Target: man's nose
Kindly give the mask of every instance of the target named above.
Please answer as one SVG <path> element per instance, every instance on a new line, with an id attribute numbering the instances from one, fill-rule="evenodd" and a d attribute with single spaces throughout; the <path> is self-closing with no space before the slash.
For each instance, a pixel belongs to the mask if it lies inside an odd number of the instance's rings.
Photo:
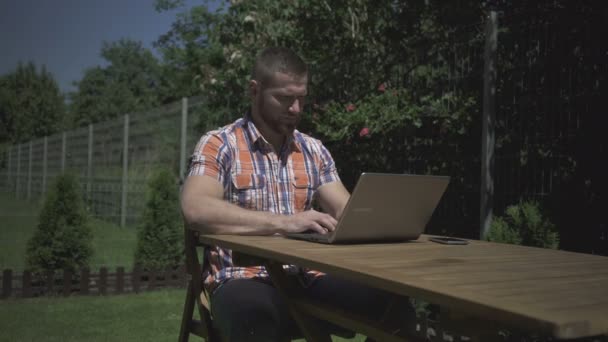
<path id="1" fill-rule="evenodd" d="M 302 108 L 302 106 L 300 100 L 297 99 L 296 98 L 290 107 L 290 111 L 294 113 L 298 113 L 301 112 Z"/>

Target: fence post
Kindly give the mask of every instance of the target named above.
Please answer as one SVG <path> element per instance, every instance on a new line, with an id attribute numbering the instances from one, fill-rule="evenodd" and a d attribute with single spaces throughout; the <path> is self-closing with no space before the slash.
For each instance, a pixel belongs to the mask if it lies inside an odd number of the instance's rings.
<path id="1" fill-rule="evenodd" d="M 124 126 L 123 149 L 123 164 L 122 187 L 121 212 L 121 221 L 120 223 L 121 227 L 125 227 L 126 223 L 127 197 L 128 175 L 128 155 L 129 133 L 129 114 L 125 114 L 124 119 Z"/>
<path id="2" fill-rule="evenodd" d="M 29 148 L 28 159 L 29 159 L 28 163 L 28 167 L 27 186 L 27 200 L 31 200 L 31 187 L 32 167 L 32 142 L 30 139 L 29 144 Z"/>
<path id="3" fill-rule="evenodd" d="M 187 132 L 188 108 L 188 100 L 185 96 L 182 100 L 181 126 L 181 133 L 180 156 L 180 162 L 179 177 L 183 184 L 185 176 L 186 160 L 186 154 Z"/>
<path id="4" fill-rule="evenodd" d="M 141 275 L 140 268 L 139 266 L 135 266 L 133 269 L 131 278 L 132 286 L 132 291 L 135 293 L 139 293 L 140 289 L 140 284 L 141 278 L 140 280 Z"/>
<path id="5" fill-rule="evenodd" d="M 124 290 L 124 275 L 125 277 L 124 271 L 124 267 L 118 267 L 116 273 L 116 286 L 115 293 L 117 294 L 121 294 Z"/>
<path id="6" fill-rule="evenodd" d="M 81 295 L 85 295 L 89 294 L 89 288 L 90 270 L 87 268 L 81 268 L 80 275 L 81 276 L 80 281 L 80 293 Z"/>
<path id="7" fill-rule="evenodd" d="M 67 150 L 66 144 L 67 136 L 65 130 L 62 134 L 62 146 L 61 165 L 61 172 L 62 174 L 65 172 L 66 154 L 66 148 Z"/>
<path id="8" fill-rule="evenodd" d="M 496 62 L 497 40 L 497 29 L 498 23 L 496 11 L 491 10 L 488 14 L 485 33 L 484 72 L 483 109 L 481 167 L 480 210 L 480 238 L 484 239 L 489 230 L 492 219 L 494 187 L 494 173 L 495 119 L 495 108 L 497 64 Z"/>
<path id="9" fill-rule="evenodd" d="M 87 202 L 90 202 L 91 193 L 92 171 L 92 163 L 93 141 L 93 124 L 89 124 L 88 148 L 87 171 L 87 183 L 86 188 Z"/>
<path id="10" fill-rule="evenodd" d="M 145 273 L 147 273 L 148 279 L 147 290 L 154 290 L 157 286 L 157 270 L 149 270 Z"/>
<path id="11" fill-rule="evenodd" d="M 2 298 L 7 298 L 11 296 L 12 290 L 12 270 L 10 269 L 5 269 L 3 272 L 3 279 L 2 284 L 3 282 L 2 293 Z"/>
<path id="12" fill-rule="evenodd" d="M 7 179 L 7 191 L 12 191 L 13 189 L 13 187 L 11 185 L 11 178 L 12 158 L 12 152 L 13 146 L 9 146 L 8 148 L 8 152 Z"/>
<path id="13" fill-rule="evenodd" d="M 42 174 L 43 172 L 42 181 L 42 193 L 43 197 L 46 193 L 47 183 L 47 165 L 48 137 L 46 136 L 44 137 L 43 156 L 43 167 Z"/>
<path id="14" fill-rule="evenodd" d="M 52 270 L 47 270 L 45 273 L 45 277 L 47 292 L 48 295 L 53 295 L 54 287 L 55 276 L 55 272 Z"/>
<path id="15" fill-rule="evenodd" d="M 103 267 L 100 269 L 98 290 L 100 295 L 106 295 L 107 293 L 108 279 L 108 271 L 106 267 Z"/>
<path id="16" fill-rule="evenodd" d="M 67 297 L 71 294 L 72 286 L 72 282 L 73 276 L 72 271 L 68 269 L 64 269 L 63 272 L 63 295 Z"/>
<path id="17" fill-rule="evenodd" d="M 17 153 L 17 162 L 16 181 L 16 189 L 15 187 L 16 198 L 20 198 L 20 187 L 21 167 L 21 144 L 18 144 L 17 147 L 18 148 Z"/>
<path id="18" fill-rule="evenodd" d="M 32 296 L 31 283 L 31 272 L 27 270 L 25 270 L 22 275 L 22 298 L 28 298 Z"/>

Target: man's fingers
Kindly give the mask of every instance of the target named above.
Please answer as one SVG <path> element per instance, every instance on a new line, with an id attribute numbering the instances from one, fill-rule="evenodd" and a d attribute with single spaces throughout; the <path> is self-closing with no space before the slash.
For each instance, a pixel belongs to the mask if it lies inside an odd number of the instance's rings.
<path id="1" fill-rule="evenodd" d="M 330 215 L 326 214 L 320 213 L 319 221 L 321 225 L 329 231 L 329 232 L 334 231 L 337 224 L 337 220 Z"/>
<path id="2" fill-rule="evenodd" d="M 335 223 L 331 220 L 333 219 L 326 217 L 322 217 L 324 218 L 321 218 L 319 223 L 326 229 L 330 232 L 335 230 Z"/>
<path id="3" fill-rule="evenodd" d="M 313 222 L 310 227 L 310 228 L 318 233 L 323 234 L 325 234 L 329 231 L 316 222 Z"/>

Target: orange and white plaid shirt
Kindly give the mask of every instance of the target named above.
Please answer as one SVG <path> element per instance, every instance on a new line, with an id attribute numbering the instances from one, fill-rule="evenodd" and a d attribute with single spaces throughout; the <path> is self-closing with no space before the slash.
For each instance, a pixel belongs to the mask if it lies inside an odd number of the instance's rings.
<path id="1" fill-rule="evenodd" d="M 277 214 L 290 215 L 310 209 L 315 192 L 322 185 L 339 180 L 335 164 L 328 150 L 317 140 L 296 130 L 288 139 L 278 156 L 274 149 L 262 136 L 248 115 L 220 129 L 207 133 L 200 139 L 191 158 L 188 176 L 199 175 L 209 176 L 219 181 L 224 187 L 224 200 L 250 210 L 271 212 Z M 243 278 L 257 278 L 261 280 L 268 280 L 268 274 L 263 266 L 249 267 L 236 267 L 233 263 L 231 250 L 215 247 L 208 247 L 205 252 L 206 262 L 209 262 L 210 270 L 205 276 L 204 283 L 210 293 L 227 280 Z M 307 270 L 304 275 L 310 281 L 323 273 Z M 299 268 L 287 265 L 287 272 L 298 272 Z"/>

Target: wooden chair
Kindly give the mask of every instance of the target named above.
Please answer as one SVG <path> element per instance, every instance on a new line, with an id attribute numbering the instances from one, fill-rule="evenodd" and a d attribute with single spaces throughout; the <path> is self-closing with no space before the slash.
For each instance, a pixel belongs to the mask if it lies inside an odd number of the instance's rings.
<path id="1" fill-rule="evenodd" d="M 185 229 L 185 243 L 186 269 L 188 280 L 187 290 L 180 331 L 179 342 L 188 341 L 191 334 L 201 337 L 207 342 L 219 342 L 221 339 L 217 331 L 213 329 L 213 324 L 210 307 L 209 295 L 205 290 L 203 283 L 203 275 L 209 266 L 207 262 L 200 263 L 198 251 L 203 249 L 204 245 L 200 243 L 198 232 L 189 229 Z M 238 265 L 260 265 L 262 261 L 252 257 L 234 253 L 233 257 Z M 339 329 L 338 331 L 332 331 L 332 334 L 348 339 L 353 338 L 356 334 L 348 330 Z M 199 313 L 199 319 L 194 318 L 194 307 L 196 306 Z M 302 334 L 291 337 L 294 339 L 304 338 Z"/>
<path id="2" fill-rule="evenodd" d="M 190 333 L 203 338 L 208 342 L 216 342 L 221 340 L 213 328 L 209 301 L 209 297 L 203 286 L 203 275 L 204 271 L 203 267 L 208 267 L 207 263 L 200 264 L 197 252 L 198 248 L 202 249 L 203 245 L 199 243 L 198 232 L 189 229 L 185 229 L 185 244 L 186 270 L 188 277 L 188 281 L 186 297 L 180 330 L 179 341 L 188 341 Z M 199 313 L 199 319 L 193 318 L 195 305 Z"/>

